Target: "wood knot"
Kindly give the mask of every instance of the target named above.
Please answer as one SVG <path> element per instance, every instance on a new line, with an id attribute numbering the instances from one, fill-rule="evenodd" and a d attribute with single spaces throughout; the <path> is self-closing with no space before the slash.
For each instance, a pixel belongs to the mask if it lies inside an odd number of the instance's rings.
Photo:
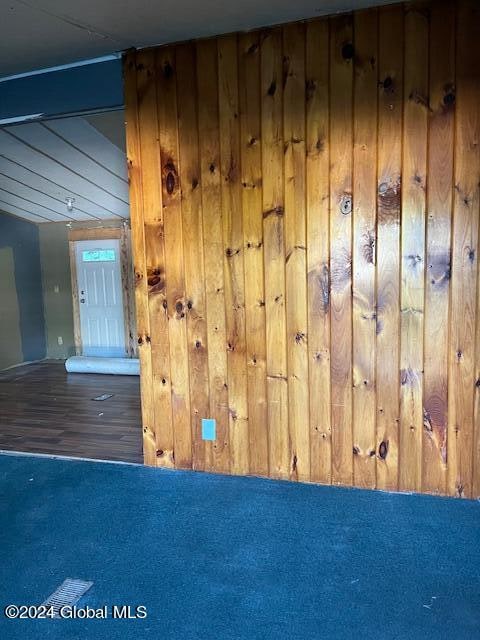
<path id="1" fill-rule="evenodd" d="M 374 231 L 368 230 L 363 236 L 364 241 L 362 247 L 362 252 L 364 259 L 366 263 L 374 265 L 375 263 L 375 240 Z"/>
<path id="2" fill-rule="evenodd" d="M 349 215 L 352 211 L 352 196 L 349 194 L 344 194 L 341 199 L 340 206 L 341 213 L 344 215 Z"/>
<path id="3" fill-rule="evenodd" d="M 168 60 L 164 62 L 163 68 L 163 72 L 164 76 L 166 79 L 170 79 L 172 76 L 174 72 L 173 68 L 169 60 Z"/>
<path id="4" fill-rule="evenodd" d="M 399 179 L 396 183 L 384 182 L 380 183 L 378 189 L 379 198 L 378 207 L 378 212 L 379 222 L 386 224 L 397 223 L 398 224 L 401 200 L 401 184 Z"/>
<path id="5" fill-rule="evenodd" d="M 295 338 L 295 342 L 298 344 L 302 343 L 305 339 L 306 338 L 306 334 L 304 332 L 300 332 L 300 331 L 296 333 Z"/>
<path id="6" fill-rule="evenodd" d="M 306 82 L 306 100 L 308 101 L 312 99 L 315 93 L 317 86 L 317 82 L 313 79 L 308 79 Z"/>
<path id="7" fill-rule="evenodd" d="M 270 209 L 268 210 L 263 212 L 263 218 L 265 219 L 270 216 L 273 215 L 278 216 L 280 217 L 284 215 L 284 208 L 281 206 L 277 206 Z"/>
<path id="8" fill-rule="evenodd" d="M 388 452 L 389 445 L 389 441 L 388 440 L 386 441 L 382 441 L 379 446 L 379 457 L 383 460 L 385 460 L 387 456 Z"/>
<path id="9" fill-rule="evenodd" d="M 358 455 L 360 454 L 360 450 L 358 446 L 354 445 L 356 446 L 353 446 L 353 453 L 354 455 Z"/>
<path id="10" fill-rule="evenodd" d="M 394 84 L 391 76 L 386 76 L 381 84 L 384 90 L 388 92 L 392 92 Z"/>
<path id="11" fill-rule="evenodd" d="M 352 60 L 355 54 L 355 52 L 354 45 L 350 42 L 346 43 L 342 46 L 342 48 L 341 53 L 344 60 Z"/>
<path id="12" fill-rule="evenodd" d="M 433 431 L 433 425 L 431 416 L 429 412 L 424 408 L 423 411 L 423 424 L 424 428 L 427 432 L 432 433 Z"/>
<path id="13" fill-rule="evenodd" d="M 150 286 L 154 286 L 158 284 L 161 280 L 161 278 L 160 277 L 155 275 L 148 278 L 148 285 Z"/>
<path id="14" fill-rule="evenodd" d="M 297 470 L 297 467 L 298 459 L 296 454 L 294 454 L 292 460 L 292 471 L 294 474 Z"/>
<path id="15" fill-rule="evenodd" d="M 181 301 L 177 301 L 175 308 L 177 315 L 182 318 L 184 317 L 184 306 L 182 302 Z"/>
<path id="16" fill-rule="evenodd" d="M 273 97 L 276 91 L 276 81 L 277 80 L 273 79 L 267 91 L 267 94 L 272 97 Z"/>
<path id="17" fill-rule="evenodd" d="M 417 376 L 415 372 L 409 367 L 405 369 L 401 369 L 400 374 L 400 382 L 403 387 L 407 385 L 412 386 L 417 382 Z"/>
<path id="18" fill-rule="evenodd" d="M 430 108 L 429 97 L 424 95 L 416 89 L 414 89 L 410 94 L 408 99 L 418 105 L 422 106 L 430 110 Z"/>
<path id="19" fill-rule="evenodd" d="M 175 177 L 173 173 L 174 172 L 169 171 L 167 174 L 166 179 L 166 189 L 168 194 L 171 196 L 175 188 Z"/>
<path id="20" fill-rule="evenodd" d="M 456 100 L 456 96 L 454 92 L 449 92 L 444 96 L 443 101 L 444 105 L 447 107 L 452 107 L 455 103 Z"/>
<path id="21" fill-rule="evenodd" d="M 417 254 L 418 255 L 413 255 L 413 254 L 406 256 L 407 259 L 410 266 L 410 267 L 415 268 L 418 264 L 422 263 L 422 257 Z"/>

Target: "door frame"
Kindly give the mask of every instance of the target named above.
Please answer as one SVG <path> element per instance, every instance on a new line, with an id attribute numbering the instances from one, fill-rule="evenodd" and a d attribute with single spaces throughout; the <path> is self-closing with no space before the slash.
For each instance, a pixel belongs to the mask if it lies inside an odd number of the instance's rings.
<path id="1" fill-rule="evenodd" d="M 125 356 L 132 358 L 138 357 L 138 346 L 135 341 L 135 321 L 133 271 L 130 231 L 129 225 L 125 224 L 120 227 L 79 228 L 69 230 L 68 235 L 72 294 L 75 355 L 82 355 L 82 345 L 78 288 L 75 248 L 75 242 L 85 240 L 107 240 L 115 239 L 120 241 L 120 268 L 121 274 L 126 352 Z"/>

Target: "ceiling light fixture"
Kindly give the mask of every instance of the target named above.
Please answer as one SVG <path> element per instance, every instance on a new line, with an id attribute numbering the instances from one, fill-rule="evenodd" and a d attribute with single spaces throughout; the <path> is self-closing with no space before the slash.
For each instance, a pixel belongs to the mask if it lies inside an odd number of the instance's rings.
<path id="1" fill-rule="evenodd" d="M 66 201 L 67 210 L 70 212 L 74 209 L 73 205 L 75 201 L 75 199 L 71 197 L 68 197 L 65 199 Z"/>

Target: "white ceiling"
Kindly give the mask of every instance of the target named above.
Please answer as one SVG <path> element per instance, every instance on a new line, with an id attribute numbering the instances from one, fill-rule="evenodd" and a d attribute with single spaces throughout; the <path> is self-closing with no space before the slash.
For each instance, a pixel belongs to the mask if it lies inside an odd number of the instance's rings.
<path id="1" fill-rule="evenodd" d="M 242 30 L 375 5 L 388 4 L 390 0 L 229 0 L 120 0 L 0 0 L 0 77 L 101 56 L 124 50 L 131 47 L 141 47 Z"/>
<path id="2" fill-rule="evenodd" d="M 73 221 L 97 220 L 129 217 L 128 186 L 125 152 L 113 143 L 109 138 L 122 140 L 124 128 L 122 112 L 91 116 L 68 118 L 10 126 L 0 129 L 0 210 L 36 223 L 60 221 L 64 222 Z M 67 209 L 67 198 L 74 199 L 72 212 Z"/>

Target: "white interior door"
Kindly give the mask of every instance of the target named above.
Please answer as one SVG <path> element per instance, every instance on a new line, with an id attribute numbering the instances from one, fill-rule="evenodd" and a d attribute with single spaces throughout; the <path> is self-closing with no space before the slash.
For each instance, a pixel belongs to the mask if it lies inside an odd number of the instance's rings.
<path id="1" fill-rule="evenodd" d="M 110 240 L 98 240 L 76 241 L 75 248 L 80 317 L 80 325 L 83 355 L 105 357 L 126 357 L 124 314 L 121 273 L 120 244 L 118 238 Z"/>

